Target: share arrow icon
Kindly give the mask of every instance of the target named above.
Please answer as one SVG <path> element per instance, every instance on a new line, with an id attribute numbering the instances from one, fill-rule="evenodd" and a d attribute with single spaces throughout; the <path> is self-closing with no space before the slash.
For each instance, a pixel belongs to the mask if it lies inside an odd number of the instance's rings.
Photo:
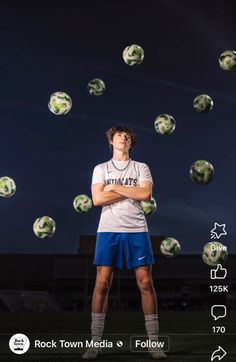
<path id="1" fill-rule="evenodd" d="M 226 356 L 227 352 L 220 346 L 218 346 L 218 349 L 213 352 L 211 356 L 211 360 L 212 362 L 215 358 L 219 358 L 217 359 L 220 360 L 224 357 Z"/>

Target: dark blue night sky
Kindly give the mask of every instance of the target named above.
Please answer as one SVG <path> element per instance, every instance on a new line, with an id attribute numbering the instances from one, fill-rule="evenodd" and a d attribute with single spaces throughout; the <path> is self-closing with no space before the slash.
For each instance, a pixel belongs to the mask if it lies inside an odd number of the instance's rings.
<path id="1" fill-rule="evenodd" d="M 225 223 L 228 235 L 219 240 L 227 246 L 230 253 L 235 253 L 235 87 L 236 73 L 224 71 L 219 67 L 218 60 L 220 54 L 227 49 L 235 49 L 235 2 L 230 0 L 202 1 L 167 0 L 131 1 L 13 1 L 1 3 L 0 20 L 0 123 L 0 176 L 10 176 L 16 181 L 17 193 L 9 199 L 0 198 L 0 252 L 19 253 L 75 253 L 78 248 L 79 236 L 85 234 L 95 234 L 99 218 L 100 208 L 94 208 L 89 214 L 77 214 L 72 207 L 74 196 L 85 193 L 89 195 L 93 166 L 112 158 L 105 135 L 107 129 L 118 123 L 126 123 L 139 135 L 139 141 L 132 153 L 132 158 L 149 165 L 155 182 L 154 193 L 158 207 L 157 212 L 148 218 L 150 234 L 172 236 L 179 240 L 183 253 L 201 253 L 204 245 L 209 241 L 214 222 Z M 204 186 L 193 183 L 189 177 L 189 166 L 198 159 L 206 159 L 214 166 L 215 176 L 212 182 Z M 72 97 L 73 108 L 66 116 L 56 116 L 48 110 L 48 101 L 51 93 L 64 90 Z M 35 218 L 45 215 L 51 216 L 56 222 L 57 230 L 52 239 L 42 240 L 34 235 L 32 227 Z M 143 47 L 145 54 L 143 64 L 133 67 L 126 65 L 122 58 L 123 49 L 129 44 L 138 44 Z M 171 114 L 176 119 L 176 129 L 170 136 L 162 136 L 154 130 L 154 118 L 163 113 Z M 198 94 L 209 94 L 214 102 L 213 110 L 206 114 L 197 113 L 192 106 L 193 100 Z M 102 78 L 106 85 L 106 93 L 100 97 L 90 96 L 86 89 L 88 81 L 94 78 Z"/>

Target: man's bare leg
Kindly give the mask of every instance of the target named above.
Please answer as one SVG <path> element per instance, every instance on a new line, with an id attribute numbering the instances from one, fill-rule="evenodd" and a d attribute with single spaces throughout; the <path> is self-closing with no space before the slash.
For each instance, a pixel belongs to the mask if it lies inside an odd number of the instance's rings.
<path id="1" fill-rule="evenodd" d="M 108 293 L 112 283 L 113 275 L 113 267 L 109 266 L 98 266 L 97 269 L 97 273 L 94 291 L 93 293 L 92 304 L 92 312 L 95 313 L 106 313 L 108 304 Z"/>
<path id="2" fill-rule="evenodd" d="M 152 275 L 152 271 L 151 266 L 142 266 L 135 269 L 135 272 L 137 284 L 141 293 L 142 307 L 144 315 L 157 314 L 157 299 L 155 289 L 153 284 Z"/>
<path id="3" fill-rule="evenodd" d="M 157 308 L 157 299 L 152 277 L 152 270 L 151 266 L 142 266 L 135 269 L 136 281 L 141 293 L 142 307 L 145 319 L 145 324 L 147 332 L 149 339 L 154 341 L 158 341 L 159 328 Z M 159 349 L 155 350 L 149 350 L 153 359 L 165 359 L 166 355 L 160 350 Z"/>
<path id="4" fill-rule="evenodd" d="M 101 342 L 103 332 L 104 328 L 105 318 L 108 306 L 108 293 L 112 283 L 113 273 L 113 267 L 107 266 L 98 266 L 97 269 L 97 274 L 95 286 L 93 294 L 92 303 L 92 316 L 91 331 L 92 341 L 97 342 Z M 82 357 L 84 359 L 97 359 L 100 353 L 100 350 L 96 348 L 91 348 L 84 353 Z"/>

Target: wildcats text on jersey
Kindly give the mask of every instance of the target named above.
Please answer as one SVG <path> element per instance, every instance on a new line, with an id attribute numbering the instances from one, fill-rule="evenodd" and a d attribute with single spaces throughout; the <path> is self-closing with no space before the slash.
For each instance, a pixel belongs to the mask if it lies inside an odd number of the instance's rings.
<path id="1" fill-rule="evenodd" d="M 106 184 L 112 184 L 132 186 L 137 186 L 138 182 L 138 180 L 134 178 L 128 177 L 130 178 L 112 178 L 105 180 Z"/>

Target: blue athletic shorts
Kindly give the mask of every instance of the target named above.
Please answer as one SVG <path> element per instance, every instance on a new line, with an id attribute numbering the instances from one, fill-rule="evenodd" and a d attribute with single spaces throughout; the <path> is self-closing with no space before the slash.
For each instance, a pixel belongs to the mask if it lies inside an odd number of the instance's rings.
<path id="1" fill-rule="evenodd" d="M 152 247 L 149 235 L 147 232 L 124 233 L 114 232 L 98 232 L 97 234 L 94 264 L 98 266 L 113 266 L 117 268 L 122 269 L 124 264 L 124 256 L 125 256 L 128 269 L 132 269 L 136 268 L 140 266 L 153 264 L 154 262 Z"/>

